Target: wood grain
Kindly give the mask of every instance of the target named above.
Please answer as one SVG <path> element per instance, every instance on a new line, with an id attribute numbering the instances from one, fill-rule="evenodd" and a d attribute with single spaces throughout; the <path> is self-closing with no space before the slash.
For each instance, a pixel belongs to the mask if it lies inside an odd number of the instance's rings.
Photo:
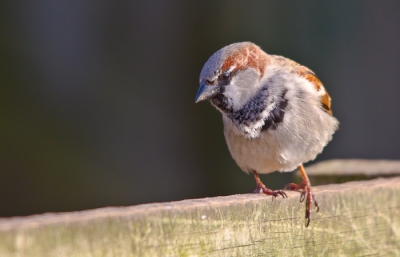
<path id="1" fill-rule="evenodd" d="M 400 177 L 315 187 L 315 192 L 321 206 L 320 213 L 314 213 L 309 228 L 304 227 L 304 204 L 299 204 L 299 194 L 295 192 L 288 192 L 289 199 L 273 198 L 260 194 L 250 194 L 140 205 L 131 207 L 113 207 L 79 212 L 37 215 L 28 217 L 0 219 L 0 256 L 175 256 L 362 256 L 366 255 L 379 256 L 400 256 Z"/>

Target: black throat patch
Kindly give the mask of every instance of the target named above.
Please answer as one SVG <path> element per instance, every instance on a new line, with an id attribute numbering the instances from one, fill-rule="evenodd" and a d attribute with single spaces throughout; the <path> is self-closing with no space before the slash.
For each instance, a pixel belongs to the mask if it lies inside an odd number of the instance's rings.
<path id="1" fill-rule="evenodd" d="M 266 131 L 271 128 L 272 130 L 276 129 L 278 124 L 282 122 L 284 118 L 285 111 L 284 111 L 288 104 L 288 100 L 284 98 L 286 93 L 287 93 L 287 90 L 284 90 L 281 95 L 280 99 L 278 103 L 273 109 L 270 113 L 268 117 L 265 121 L 265 123 L 261 130 Z"/>
<path id="2" fill-rule="evenodd" d="M 239 110 L 232 110 L 227 114 L 236 124 L 240 125 L 251 126 L 251 124 L 262 119 L 261 114 L 266 108 L 266 100 L 268 96 L 268 88 L 269 87 L 265 86 L 251 99 Z"/>
<path id="3" fill-rule="evenodd" d="M 269 86 L 265 86 L 251 99 L 239 110 L 235 110 L 230 106 L 232 101 L 224 96 L 224 86 L 220 93 L 211 100 L 212 104 L 215 106 L 228 116 L 234 123 L 240 127 L 242 125 L 249 127 L 254 123 L 262 119 L 261 114 L 267 107 L 268 87 Z M 278 99 L 279 99 L 277 104 L 271 111 L 268 116 L 264 121 L 265 122 L 260 131 L 266 131 L 269 129 L 276 129 L 279 124 L 283 121 L 285 111 L 284 111 L 288 104 L 288 100 L 284 98 L 288 90 L 285 89 L 281 94 Z M 242 132 L 246 133 L 245 131 Z"/>

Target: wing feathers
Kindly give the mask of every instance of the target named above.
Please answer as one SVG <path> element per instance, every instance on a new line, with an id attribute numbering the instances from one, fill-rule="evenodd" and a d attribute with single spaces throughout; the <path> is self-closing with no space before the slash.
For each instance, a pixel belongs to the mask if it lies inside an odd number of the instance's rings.
<path id="1" fill-rule="evenodd" d="M 298 70 L 298 74 L 306 79 L 313 84 L 314 87 L 317 91 L 320 98 L 321 103 L 320 107 L 330 115 L 332 116 L 331 103 L 331 99 L 328 93 L 321 82 L 314 73 L 306 68 L 306 67 L 302 66 L 302 68 Z"/>

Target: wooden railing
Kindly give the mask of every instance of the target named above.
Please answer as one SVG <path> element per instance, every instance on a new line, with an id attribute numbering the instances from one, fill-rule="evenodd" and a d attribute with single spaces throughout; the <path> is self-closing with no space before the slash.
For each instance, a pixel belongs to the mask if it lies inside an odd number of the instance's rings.
<path id="1" fill-rule="evenodd" d="M 0 219 L 0 256 L 147 256 L 343 256 L 400 256 L 400 177 L 394 177 L 313 187 L 321 208 L 319 213 L 313 212 L 310 227 L 304 227 L 304 204 L 299 204 L 299 193 L 287 191 L 288 199 L 267 197 L 261 194 L 250 194 L 139 205 L 130 207 L 114 207 L 78 212 L 36 215 L 27 217 L 7 218 Z"/>

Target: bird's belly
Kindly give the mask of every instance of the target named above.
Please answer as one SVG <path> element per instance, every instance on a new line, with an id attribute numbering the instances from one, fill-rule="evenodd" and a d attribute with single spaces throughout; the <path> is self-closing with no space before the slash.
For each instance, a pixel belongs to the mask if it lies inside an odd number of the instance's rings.
<path id="1" fill-rule="evenodd" d="M 316 107 L 316 111 L 312 109 L 308 110 L 309 115 L 304 116 L 285 114 L 286 122 L 280 123 L 276 129 L 269 129 L 266 131 L 261 131 L 258 137 L 254 138 L 248 138 L 224 115 L 223 119 L 225 137 L 228 147 L 233 158 L 241 169 L 246 172 L 256 171 L 259 173 L 269 173 L 275 171 L 292 171 L 301 164 L 314 159 L 322 151 L 324 147 L 331 139 L 338 125 L 338 121 Z"/>
<path id="2" fill-rule="evenodd" d="M 286 151 L 279 146 L 276 136 L 270 133 L 265 133 L 258 138 L 249 139 L 242 136 L 227 132 L 225 135 L 228 147 L 233 158 L 241 169 L 246 172 L 256 171 L 259 173 L 269 173 L 275 171 L 292 171 L 301 163 L 297 160 L 290 160 L 286 157 L 292 154 Z"/>

